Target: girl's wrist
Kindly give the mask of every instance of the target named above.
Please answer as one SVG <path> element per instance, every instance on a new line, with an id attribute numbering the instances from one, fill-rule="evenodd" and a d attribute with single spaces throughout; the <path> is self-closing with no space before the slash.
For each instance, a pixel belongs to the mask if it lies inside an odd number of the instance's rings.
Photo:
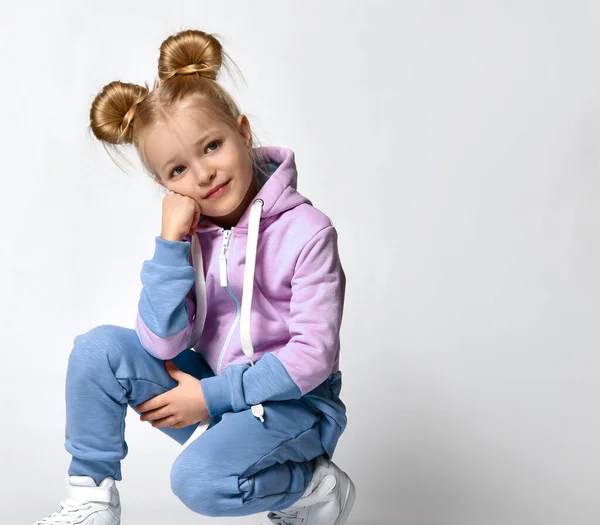
<path id="1" fill-rule="evenodd" d="M 183 238 L 183 236 L 176 235 L 171 233 L 162 233 L 162 231 L 160 237 L 164 239 L 165 240 L 176 242 L 181 242 Z"/>

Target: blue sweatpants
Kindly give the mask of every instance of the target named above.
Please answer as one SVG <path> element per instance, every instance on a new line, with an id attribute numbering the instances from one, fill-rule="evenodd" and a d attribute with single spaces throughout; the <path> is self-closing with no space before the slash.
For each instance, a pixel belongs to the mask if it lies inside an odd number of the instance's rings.
<path id="1" fill-rule="evenodd" d="M 227 412 L 211 420 L 209 428 L 179 454 L 171 468 L 171 488 L 184 504 L 195 512 L 208 516 L 239 516 L 286 508 L 300 498 L 311 479 L 313 459 L 321 455 L 331 456 L 346 423 L 345 407 L 339 398 L 342 374 L 338 371 L 313 391 L 300 399 L 263 403 L 265 414 L 264 423 L 253 416 L 250 410 Z M 72 457 L 68 474 L 91 476 L 98 484 L 106 475 L 121 480 L 121 461 L 129 451 L 124 436 L 127 405 L 134 407 L 177 386 L 177 382 L 167 373 L 164 362 L 146 352 L 133 329 L 112 325 L 102 325 L 76 337 L 69 357 L 66 382 L 66 438 L 65 447 Z M 186 349 L 172 360 L 182 371 L 199 379 L 214 375 L 199 353 Z M 158 429 L 181 444 L 185 443 L 198 426 L 192 425 L 181 429 L 165 428 Z"/>

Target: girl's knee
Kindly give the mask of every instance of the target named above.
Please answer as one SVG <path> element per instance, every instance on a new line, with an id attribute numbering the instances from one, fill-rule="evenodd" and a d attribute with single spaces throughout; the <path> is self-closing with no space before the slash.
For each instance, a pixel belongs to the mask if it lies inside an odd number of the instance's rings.
<path id="1" fill-rule="evenodd" d="M 202 515 L 212 517 L 221 517 L 226 516 L 232 511 L 231 506 L 234 487 L 229 486 L 235 476 L 225 474 L 218 466 L 218 461 L 208 459 L 210 455 L 205 455 L 208 461 L 204 461 L 194 454 L 193 461 L 186 457 L 185 450 L 175 461 L 171 469 L 170 480 L 172 492 L 191 510 Z M 193 467 L 198 464 L 198 468 Z"/>
<path id="2" fill-rule="evenodd" d="M 124 354 L 134 351 L 139 342 L 135 330 L 115 325 L 101 325 L 91 329 L 87 332 L 76 336 L 74 342 L 69 358 L 69 367 L 82 367 L 94 369 L 94 367 L 101 366 L 106 363 L 110 363 Z"/>

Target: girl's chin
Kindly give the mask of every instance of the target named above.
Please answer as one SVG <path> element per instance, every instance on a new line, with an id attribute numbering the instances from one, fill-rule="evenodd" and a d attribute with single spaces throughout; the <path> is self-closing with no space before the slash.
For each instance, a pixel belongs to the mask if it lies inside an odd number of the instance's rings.
<path id="1" fill-rule="evenodd" d="M 222 202 L 215 202 L 213 206 L 211 206 L 209 210 L 205 205 L 203 208 L 203 214 L 209 217 L 213 218 L 218 218 L 227 216 L 231 214 L 236 211 L 240 204 L 241 200 L 237 199 L 226 198 L 224 195 Z"/>

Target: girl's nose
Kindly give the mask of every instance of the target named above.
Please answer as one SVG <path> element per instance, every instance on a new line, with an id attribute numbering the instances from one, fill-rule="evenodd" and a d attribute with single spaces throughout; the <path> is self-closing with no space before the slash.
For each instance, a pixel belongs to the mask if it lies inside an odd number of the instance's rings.
<path id="1" fill-rule="evenodd" d="M 216 176 L 216 172 L 213 168 L 207 167 L 198 166 L 196 170 L 196 181 L 199 187 L 207 189 L 211 187 Z"/>

